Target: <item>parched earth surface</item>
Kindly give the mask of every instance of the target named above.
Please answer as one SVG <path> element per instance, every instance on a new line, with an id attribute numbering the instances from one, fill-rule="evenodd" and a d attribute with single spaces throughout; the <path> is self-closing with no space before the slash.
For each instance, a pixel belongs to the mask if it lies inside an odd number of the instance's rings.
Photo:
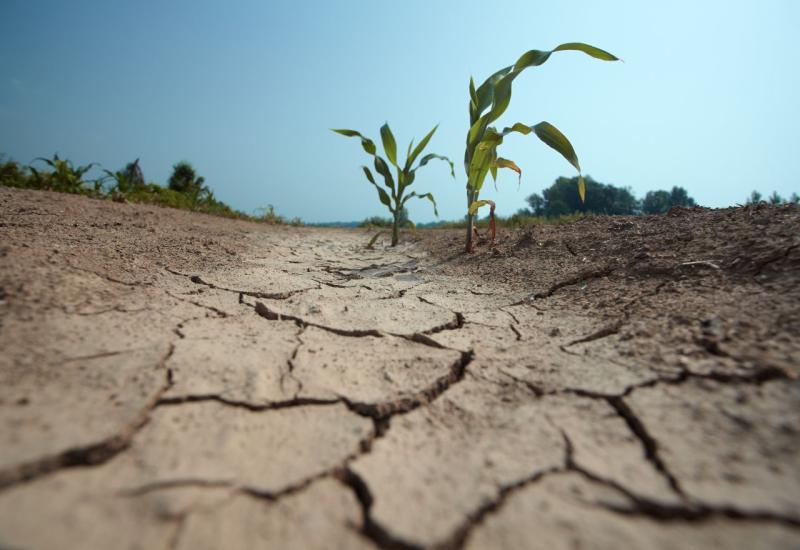
<path id="1" fill-rule="evenodd" d="M 362 231 L 272 227 L 156 208 L 0 187 L 0 547 L 57 549 L 374 548 L 604 548 L 800 548 L 800 210 L 796 206 L 674 210 L 662 217 L 588 218 L 570 225 L 501 232 L 494 247 L 484 242 L 473 255 L 461 255 L 461 232 L 419 231 L 396 248 L 365 249 L 370 236 Z"/>

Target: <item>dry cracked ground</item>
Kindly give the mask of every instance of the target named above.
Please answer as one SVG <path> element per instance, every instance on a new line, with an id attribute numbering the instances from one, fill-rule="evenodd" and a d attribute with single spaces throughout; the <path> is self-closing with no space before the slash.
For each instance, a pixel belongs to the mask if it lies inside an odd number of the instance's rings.
<path id="1" fill-rule="evenodd" d="M 427 548 L 800 548 L 800 213 L 796 207 L 675 210 L 664 216 L 644 218 L 590 218 L 570 225 L 501 233 L 495 247 L 484 243 L 473 256 L 460 254 L 461 232 L 418 232 L 397 248 L 365 249 L 369 236 L 362 232 L 274 227 L 143 206 L 0 188 L 0 547 L 4 549 Z"/>

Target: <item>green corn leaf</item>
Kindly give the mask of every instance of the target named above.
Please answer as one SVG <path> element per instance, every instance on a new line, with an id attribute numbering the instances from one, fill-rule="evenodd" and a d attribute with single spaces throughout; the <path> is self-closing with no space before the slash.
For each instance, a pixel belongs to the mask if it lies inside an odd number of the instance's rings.
<path id="1" fill-rule="evenodd" d="M 585 202 L 586 188 L 584 179 L 582 175 L 580 175 L 579 178 L 579 195 L 581 199 L 581 202 L 583 203 Z"/>
<path id="2" fill-rule="evenodd" d="M 498 71 L 492 75 L 477 89 L 476 93 L 478 100 L 477 109 L 477 113 L 480 114 L 491 105 L 493 101 L 494 91 L 498 81 L 509 73 L 513 68 L 513 66 L 508 66 Z"/>
<path id="3" fill-rule="evenodd" d="M 470 99 L 469 110 L 470 116 L 470 120 L 473 121 L 477 119 L 479 115 L 477 110 L 479 101 L 475 87 L 474 81 L 472 77 L 470 77 L 469 89 Z"/>
<path id="4" fill-rule="evenodd" d="M 373 186 L 375 187 L 378 192 L 380 202 L 387 206 L 392 213 L 394 213 L 394 210 L 391 205 L 391 199 L 384 189 L 379 186 L 373 182 Z"/>
<path id="5" fill-rule="evenodd" d="M 494 134 L 488 136 L 489 141 L 480 145 L 475 151 L 470 163 L 468 175 L 469 180 L 472 190 L 478 194 L 481 190 L 487 174 L 490 171 L 493 161 L 496 157 L 496 142 L 490 141 Z"/>
<path id="6" fill-rule="evenodd" d="M 384 180 L 385 186 L 391 189 L 392 195 L 395 196 L 395 184 L 390 170 L 383 158 L 377 155 L 374 155 L 374 166 L 377 172 L 383 176 Z"/>
<path id="7" fill-rule="evenodd" d="M 380 231 L 374 235 L 366 246 L 366 249 L 372 250 L 377 239 L 381 236 L 388 233 L 388 231 Z"/>
<path id="8" fill-rule="evenodd" d="M 367 178 L 373 185 L 377 185 L 375 181 L 371 172 L 367 166 L 362 166 L 362 168 Z"/>
<path id="9" fill-rule="evenodd" d="M 419 143 L 413 150 L 411 154 L 407 156 L 405 167 L 406 170 L 410 169 L 414 162 L 417 158 L 423 151 L 438 128 L 438 123 Z"/>
<path id="10" fill-rule="evenodd" d="M 447 157 L 435 154 L 426 154 L 420 161 L 419 165 L 414 170 L 426 165 L 430 160 L 437 159 L 445 161 L 450 165 L 451 172 L 451 176 L 455 179 L 454 167 L 454 163 Z"/>
<path id="11" fill-rule="evenodd" d="M 400 173 L 404 175 L 403 181 L 399 188 L 400 195 L 404 189 L 409 186 L 414 182 L 416 175 L 414 170 L 410 170 L 408 171 L 404 171 Z"/>
<path id="12" fill-rule="evenodd" d="M 583 43 L 565 43 L 556 47 L 552 52 L 569 50 L 580 51 L 598 59 L 608 61 L 619 61 L 620 59 L 608 52 L 599 48 Z"/>
<path id="13" fill-rule="evenodd" d="M 330 129 L 334 132 L 343 135 L 347 137 L 353 137 L 357 136 L 362 138 L 363 140 L 363 136 L 358 132 L 353 130 L 345 129 Z"/>
<path id="14" fill-rule="evenodd" d="M 533 128 L 524 124 L 518 122 L 514 124 L 511 128 L 504 128 L 502 134 L 507 135 L 512 132 L 517 132 L 526 135 L 530 134 L 533 130 Z"/>
<path id="15" fill-rule="evenodd" d="M 371 155 L 375 155 L 377 150 L 375 145 L 374 142 L 368 139 L 362 139 L 362 146 L 365 151 L 366 152 Z"/>
<path id="16" fill-rule="evenodd" d="M 426 198 L 432 203 L 434 210 L 435 215 L 438 219 L 439 216 L 437 206 L 434 197 L 431 193 L 427 193 L 419 195 L 418 194 L 418 198 L 423 199 L 421 198 Z"/>
<path id="17" fill-rule="evenodd" d="M 491 164 L 489 168 L 494 182 L 496 182 L 497 178 L 497 174 L 498 168 L 496 164 Z"/>
<path id="18" fill-rule="evenodd" d="M 608 52 L 587 44 L 574 42 L 562 44 L 550 51 L 531 50 L 522 55 L 513 66 L 504 68 L 489 77 L 477 90 L 478 103 L 477 114 L 481 113 L 491 104 L 491 110 L 483 116 L 471 116 L 471 125 L 467 141 L 468 147 L 467 158 L 471 156 L 469 149 L 473 147 L 482 140 L 482 135 L 489 125 L 503 114 L 509 105 L 511 96 L 511 86 L 515 78 L 526 68 L 541 65 L 547 61 L 552 53 L 559 51 L 580 51 L 595 58 L 608 61 L 615 61 L 619 59 Z"/>
<path id="19" fill-rule="evenodd" d="M 42 161 L 52 168 L 57 168 L 56 162 L 59 162 L 58 156 L 54 154 L 55 163 L 53 160 L 42 157 L 35 158 L 33 162 L 38 161 Z"/>
<path id="20" fill-rule="evenodd" d="M 387 122 L 380 128 L 380 132 L 384 150 L 389 161 L 392 165 L 397 166 L 397 147 L 395 139 Z"/>
<path id="21" fill-rule="evenodd" d="M 474 149 L 469 168 L 469 174 L 471 178 L 483 171 L 489 169 L 496 156 L 496 150 L 498 145 L 502 144 L 503 139 L 503 135 L 496 132 L 495 128 L 488 128 L 483 139 Z"/>
<path id="22" fill-rule="evenodd" d="M 493 176 L 495 176 L 497 168 L 505 168 L 510 169 L 514 171 L 518 174 L 518 184 L 521 183 L 521 178 L 522 172 L 518 165 L 515 162 L 508 159 L 498 158 L 492 163 L 491 168 L 493 168 Z"/>
<path id="23" fill-rule="evenodd" d="M 468 151 L 472 148 L 480 141 L 481 137 L 487 128 L 487 123 L 484 117 L 480 117 L 472 124 L 468 133 L 467 140 Z"/>
<path id="24" fill-rule="evenodd" d="M 408 146 L 407 152 L 406 155 L 406 159 L 408 159 L 410 157 L 412 148 L 414 143 L 414 139 L 412 139 Z"/>
<path id="25" fill-rule="evenodd" d="M 83 166 L 76 169 L 75 170 L 76 176 L 81 177 L 86 173 L 91 170 L 94 166 L 98 166 L 98 163 L 90 163 L 89 165 Z"/>
<path id="26" fill-rule="evenodd" d="M 519 72 L 528 67 L 541 65 L 547 61 L 552 53 L 551 51 L 530 50 L 522 55 L 514 65 L 514 71 Z"/>
<path id="27" fill-rule="evenodd" d="M 506 135 L 505 131 L 502 133 L 497 132 L 494 127 L 487 128 L 481 141 L 476 145 L 476 150 L 496 148 L 498 145 L 502 144 L 504 136 Z"/>
<path id="28" fill-rule="evenodd" d="M 436 202 L 432 193 L 418 194 L 415 192 L 411 192 L 402 202 L 403 206 L 410 199 L 415 197 L 421 199 L 426 198 L 432 203 L 434 210 L 435 216 L 438 217 L 438 211 L 437 207 Z"/>
<path id="29" fill-rule="evenodd" d="M 475 86 L 473 77 L 470 77 L 469 90 L 470 98 L 476 109 L 479 102 Z"/>
<path id="30" fill-rule="evenodd" d="M 375 155 L 377 150 L 375 145 L 373 141 L 356 131 L 347 129 L 332 129 L 333 132 L 343 135 L 347 137 L 359 137 L 363 148 L 367 153 L 371 155 Z"/>
<path id="31" fill-rule="evenodd" d="M 581 170 L 577 156 L 572 145 L 563 133 L 550 123 L 543 121 L 538 124 L 533 126 L 533 129 L 539 139 L 558 152 L 580 172 Z"/>

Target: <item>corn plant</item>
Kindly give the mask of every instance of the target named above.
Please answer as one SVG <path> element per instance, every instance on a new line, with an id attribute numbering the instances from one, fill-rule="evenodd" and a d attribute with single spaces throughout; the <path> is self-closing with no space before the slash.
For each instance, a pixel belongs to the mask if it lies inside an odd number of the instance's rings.
<path id="1" fill-rule="evenodd" d="M 395 139 L 387 123 L 380 128 L 381 139 L 386 157 L 391 165 L 395 168 L 396 178 L 392 176 L 392 171 L 384 158 L 377 154 L 377 149 L 375 143 L 355 130 L 341 129 L 331 130 L 347 137 L 357 137 L 361 139 L 362 147 L 366 153 L 372 156 L 375 170 L 383 177 L 386 190 L 377 184 L 370 169 L 366 166 L 362 166 L 366 178 L 376 189 L 380 200 L 390 211 L 393 217 L 391 246 L 396 246 L 398 242 L 401 217 L 404 208 L 408 200 L 415 197 L 421 199 L 425 198 L 432 203 L 435 214 L 438 218 L 438 212 L 434 196 L 430 193 L 418 194 L 414 192 L 406 193 L 406 189 L 414 182 L 417 170 L 433 159 L 443 160 L 449 163 L 451 171 L 451 175 L 455 180 L 454 165 L 447 157 L 431 153 L 424 155 L 419 161 L 416 167 L 412 167 L 419 156 L 425 148 L 437 129 L 437 124 L 414 148 L 414 140 L 410 142 L 407 151 L 405 163 L 399 164 L 397 157 L 397 147 Z"/>
<path id="2" fill-rule="evenodd" d="M 93 163 L 75 168 L 69 160 L 59 158 L 58 154 L 54 154 L 53 158 L 49 159 L 41 157 L 34 160 L 44 162 L 53 172 L 41 172 L 31 165 L 28 167 L 31 173 L 32 187 L 37 188 L 69 193 L 84 193 L 90 190 L 83 186 L 92 182 L 94 192 L 99 194 L 102 190 L 102 179 L 84 181 L 84 177 L 97 163 Z"/>
<path id="3" fill-rule="evenodd" d="M 515 171 L 521 180 L 522 172 L 516 162 L 497 156 L 497 147 L 502 144 L 505 136 L 514 131 L 524 135 L 533 133 L 543 142 L 558 152 L 575 167 L 579 175 L 579 192 L 582 202 L 585 198 L 585 187 L 578 158 L 569 140 L 553 125 L 544 121 L 531 126 L 519 123 L 499 131 L 490 125 L 504 113 L 510 103 L 513 80 L 526 69 L 544 64 L 554 52 L 573 50 L 582 52 L 597 59 L 616 62 L 617 57 L 601 49 L 582 43 L 564 43 L 550 51 L 531 50 L 522 55 L 514 65 L 503 68 L 492 75 L 477 89 L 471 77 L 469 87 L 470 101 L 469 105 L 470 123 L 464 160 L 467 177 L 467 222 L 466 251 L 471 252 L 473 248 L 474 219 L 478 209 L 490 202 L 478 199 L 488 172 L 496 182 L 498 168 L 506 168 Z"/>

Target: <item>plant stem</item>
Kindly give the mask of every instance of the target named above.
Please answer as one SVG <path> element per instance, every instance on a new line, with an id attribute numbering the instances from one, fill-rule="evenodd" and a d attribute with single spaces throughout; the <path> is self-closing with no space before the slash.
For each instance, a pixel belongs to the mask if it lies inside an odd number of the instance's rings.
<path id="1" fill-rule="evenodd" d="M 391 246 L 393 247 L 398 244 L 399 236 L 399 210 L 395 212 L 393 222 L 392 235 L 392 239 Z"/>
<path id="2" fill-rule="evenodd" d="M 468 215 L 467 225 L 466 246 L 466 252 L 469 253 L 473 252 L 473 244 L 474 222 L 474 215 Z"/>
<path id="3" fill-rule="evenodd" d="M 465 251 L 469 253 L 473 252 L 473 239 L 475 214 L 467 214 L 467 229 L 466 240 L 466 247 Z M 468 210 L 472 202 L 476 199 L 470 189 L 469 182 L 467 185 L 467 204 Z"/>

